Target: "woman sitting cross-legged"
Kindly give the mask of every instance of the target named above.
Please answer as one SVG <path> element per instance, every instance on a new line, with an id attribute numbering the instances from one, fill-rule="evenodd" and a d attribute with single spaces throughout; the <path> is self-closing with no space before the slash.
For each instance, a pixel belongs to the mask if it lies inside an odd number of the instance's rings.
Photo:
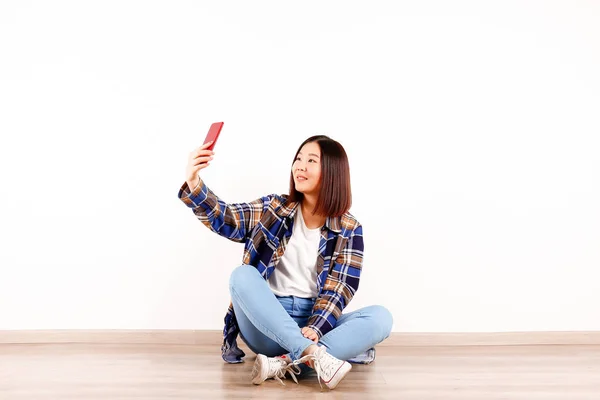
<path id="1" fill-rule="evenodd" d="M 374 359 L 374 346 L 390 335 L 393 317 L 383 306 L 370 306 L 352 312 L 342 313 L 358 289 L 363 260 L 363 228 L 355 217 L 348 212 L 351 205 L 351 191 L 348 158 L 341 144 L 326 136 L 320 135 L 308 138 L 299 146 L 292 163 L 289 195 L 270 194 L 248 203 L 227 204 L 213 193 L 198 175 L 199 171 L 208 166 L 214 155 L 207 143 L 190 154 L 184 183 L 179 192 L 179 197 L 193 212 L 200 221 L 214 232 L 231 240 L 244 243 L 243 264 L 232 271 L 229 285 L 231 301 L 225 322 L 222 356 L 227 363 L 239 363 L 245 355 L 235 342 L 238 334 L 257 356 L 252 372 L 252 383 L 259 384 L 270 378 L 281 380 L 288 372 L 296 382 L 296 375 L 313 368 L 320 381 L 333 390 L 351 369 L 350 361 L 368 363 Z"/>

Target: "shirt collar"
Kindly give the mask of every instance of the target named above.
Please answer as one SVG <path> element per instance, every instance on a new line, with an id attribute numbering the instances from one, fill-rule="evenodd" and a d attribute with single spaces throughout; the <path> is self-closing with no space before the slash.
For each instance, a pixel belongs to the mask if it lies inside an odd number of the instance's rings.
<path id="1" fill-rule="evenodd" d="M 283 217 L 288 218 L 294 218 L 295 214 L 300 203 L 298 202 L 285 202 L 280 208 L 278 214 Z M 334 232 L 339 233 L 341 232 L 341 217 L 327 217 L 325 224 L 325 227 Z"/>

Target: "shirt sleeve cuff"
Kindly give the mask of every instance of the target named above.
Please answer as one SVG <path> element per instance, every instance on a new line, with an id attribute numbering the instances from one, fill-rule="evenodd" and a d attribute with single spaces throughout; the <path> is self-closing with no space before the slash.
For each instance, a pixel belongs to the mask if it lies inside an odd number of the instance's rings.
<path id="1" fill-rule="evenodd" d="M 203 203 L 207 199 L 208 195 L 208 191 L 206 186 L 204 182 L 200 179 L 197 186 L 191 190 L 187 182 L 184 182 L 179 191 L 178 195 L 179 199 L 183 201 L 188 207 L 194 208 Z"/>
<path id="2" fill-rule="evenodd" d="M 329 322 L 324 318 L 320 316 L 312 316 L 309 320 L 307 326 L 316 332 L 320 340 L 325 334 L 326 334 L 333 329 Z"/>

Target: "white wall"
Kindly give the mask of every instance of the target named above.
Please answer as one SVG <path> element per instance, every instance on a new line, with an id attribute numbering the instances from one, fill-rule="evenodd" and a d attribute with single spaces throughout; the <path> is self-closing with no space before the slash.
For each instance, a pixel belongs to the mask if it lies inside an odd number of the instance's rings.
<path id="1" fill-rule="evenodd" d="M 270 192 L 286 193 L 290 161 L 303 138 L 323 132 L 340 141 L 349 153 L 354 194 L 353 212 L 364 225 L 366 251 L 362 285 L 349 310 L 375 303 L 387 305 L 395 317 L 394 331 L 477 331 L 600 330 L 600 160 L 600 6 L 596 1 L 526 2 L 303 2 L 156 2 L 140 1 L 68 2 L 2 2 L 0 6 L 0 329 L 220 329 L 228 301 L 228 274 L 241 260 L 242 246 L 210 233 L 177 198 L 189 152 L 201 143 L 211 122 L 226 121 L 214 163 L 202 175 L 211 188 L 228 202 L 247 201 Z"/>

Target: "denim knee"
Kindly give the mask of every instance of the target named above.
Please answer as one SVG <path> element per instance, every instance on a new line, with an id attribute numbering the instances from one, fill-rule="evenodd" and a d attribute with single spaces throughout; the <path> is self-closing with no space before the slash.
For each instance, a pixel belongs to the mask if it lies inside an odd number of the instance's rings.
<path id="1" fill-rule="evenodd" d="M 369 314 L 373 320 L 375 326 L 378 333 L 379 333 L 380 341 L 382 341 L 387 338 L 390 334 L 392 329 L 393 321 L 393 317 L 390 311 L 386 307 L 378 305 L 368 307 Z"/>
<path id="2" fill-rule="evenodd" d="M 258 270 L 252 265 L 243 264 L 233 270 L 230 276 L 229 285 L 229 289 L 235 288 L 237 291 L 247 285 L 248 279 L 250 279 L 253 275 L 258 273 Z"/>

